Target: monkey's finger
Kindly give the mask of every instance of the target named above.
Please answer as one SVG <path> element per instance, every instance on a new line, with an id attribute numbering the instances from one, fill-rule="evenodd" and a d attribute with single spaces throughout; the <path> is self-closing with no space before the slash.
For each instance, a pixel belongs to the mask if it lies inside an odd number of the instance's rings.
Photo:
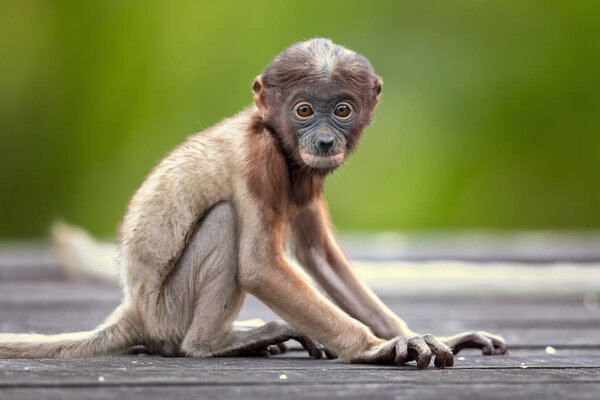
<path id="1" fill-rule="evenodd" d="M 493 353 L 493 355 L 508 355 L 509 353 L 508 348 L 505 346 L 501 347 L 495 347 Z"/>
<path id="2" fill-rule="evenodd" d="M 329 359 L 334 359 L 338 358 L 338 355 L 333 352 L 329 351 L 328 349 L 324 348 L 323 350 L 328 360 Z"/>
<path id="3" fill-rule="evenodd" d="M 417 367 L 420 369 L 424 369 L 428 367 L 432 357 L 432 353 L 431 350 L 422 337 L 414 337 L 408 340 L 408 344 L 409 350 L 413 350 L 416 354 Z"/>
<path id="4" fill-rule="evenodd" d="M 508 353 L 508 349 L 505 340 L 501 336 L 492 334 L 488 332 L 482 331 L 478 331 L 477 334 L 482 336 L 482 337 L 491 341 L 492 343 L 493 349 L 490 354 L 499 355 L 503 355 Z"/>
<path id="5" fill-rule="evenodd" d="M 271 355 L 275 355 L 284 353 L 287 349 L 282 343 L 278 343 L 278 344 L 269 346 L 269 352 Z M 283 350 L 282 348 L 283 346 Z"/>
<path id="6" fill-rule="evenodd" d="M 494 348 L 493 353 L 495 355 L 503 355 L 508 354 L 508 349 L 505 341 L 501 336 L 495 335 L 485 332 L 478 332 L 491 340 Z"/>
<path id="7" fill-rule="evenodd" d="M 269 357 L 271 353 L 270 346 L 265 347 L 248 349 L 244 350 L 239 353 L 240 356 L 249 357 Z"/>
<path id="8" fill-rule="evenodd" d="M 395 356 L 394 363 L 399 366 L 403 364 L 407 361 L 408 355 L 408 340 L 402 337 L 396 339 L 395 346 Z"/>
<path id="9" fill-rule="evenodd" d="M 435 355 L 434 365 L 438 368 L 452 367 L 454 364 L 454 356 L 450 348 L 435 338 L 433 335 L 428 334 L 423 336 L 423 338 L 431 350 Z"/>
<path id="10" fill-rule="evenodd" d="M 278 349 L 279 347 L 280 353 L 284 353 L 288 352 L 288 347 L 284 344 L 286 343 L 278 343 L 277 345 Z"/>
<path id="11" fill-rule="evenodd" d="M 493 354 L 494 350 L 494 346 L 492 340 L 478 332 L 474 332 L 467 336 L 464 340 L 469 343 L 468 347 L 473 347 L 480 348 L 483 355 L 489 355 Z"/>
<path id="12" fill-rule="evenodd" d="M 270 355 L 270 353 L 268 348 L 266 348 L 262 350 L 257 352 L 256 355 L 256 356 L 261 357 L 269 357 Z"/>
<path id="13" fill-rule="evenodd" d="M 312 357 L 316 359 L 320 359 L 323 355 L 318 343 L 307 337 L 302 335 L 292 338 L 297 341 L 298 341 L 309 354 Z"/>

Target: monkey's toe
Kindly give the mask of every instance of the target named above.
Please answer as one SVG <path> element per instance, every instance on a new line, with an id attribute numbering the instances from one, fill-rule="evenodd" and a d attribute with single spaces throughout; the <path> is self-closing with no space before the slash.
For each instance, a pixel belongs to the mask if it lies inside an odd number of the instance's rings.
<path id="1" fill-rule="evenodd" d="M 287 346 L 283 343 L 277 343 L 279 344 L 269 346 L 269 352 L 271 355 L 275 355 L 282 354 L 288 352 L 288 350 Z"/>

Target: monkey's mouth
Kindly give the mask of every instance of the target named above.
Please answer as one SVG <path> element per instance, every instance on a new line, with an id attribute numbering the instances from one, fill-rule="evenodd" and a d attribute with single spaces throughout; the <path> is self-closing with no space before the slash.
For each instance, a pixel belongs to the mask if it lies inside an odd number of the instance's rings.
<path id="1" fill-rule="evenodd" d="M 326 169 L 330 168 L 334 168 L 342 164 L 344 160 L 344 153 L 330 154 L 319 155 L 311 154 L 305 151 L 301 151 L 300 155 L 305 164 L 310 167 L 315 168 L 322 168 Z"/>

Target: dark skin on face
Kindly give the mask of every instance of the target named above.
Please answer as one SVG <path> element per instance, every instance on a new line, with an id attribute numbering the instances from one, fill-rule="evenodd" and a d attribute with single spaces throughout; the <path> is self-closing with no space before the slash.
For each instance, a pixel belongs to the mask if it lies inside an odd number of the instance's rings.
<path id="1" fill-rule="evenodd" d="M 288 111 L 288 122 L 291 128 L 297 134 L 300 156 L 307 165 L 314 168 L 335 168 L 344 161 L 346 154 L 351 150 L 347 148 L 348 142 L 347 138 L 355 132 L 360 115 L 360 105 L 350 94 L 342 94 L 328 98 L 320 97 L 307 93 L 300 93 L 294 96 Z"/>

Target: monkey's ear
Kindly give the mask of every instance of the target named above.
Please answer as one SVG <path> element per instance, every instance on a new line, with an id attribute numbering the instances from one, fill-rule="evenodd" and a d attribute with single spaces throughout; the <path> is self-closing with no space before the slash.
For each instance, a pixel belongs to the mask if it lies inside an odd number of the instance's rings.
<path id="1" fill-rule="evenodd" d="M 374 89 L 373 88 L 376 98 L 376 104 L 379 100 L 379 96 L 382 90 L 383 80 L 379 77 L 378 76 L 375 82 Z"/>
<path id="2" fill-rule="evenodd" d="M 254 99 L 256 105 L 263 116 L 264 117 L 267 109 L 265 99 L 264 87 L 261 75 L 260 75 L 255 78 L 252 88 L 255 94 Z"/>

